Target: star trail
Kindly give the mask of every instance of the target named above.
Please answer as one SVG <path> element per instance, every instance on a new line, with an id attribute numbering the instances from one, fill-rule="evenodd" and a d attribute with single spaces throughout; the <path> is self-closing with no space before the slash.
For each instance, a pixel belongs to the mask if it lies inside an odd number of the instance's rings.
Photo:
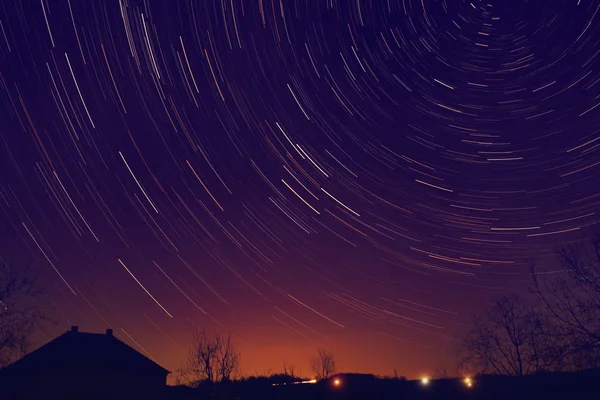
<path id="1" fill-rule="evenodd" d="M 56 316 L 58 332 L 73 324 L 93 332 L 112 327 L 120 338 L 173 371 L 182 363 L 194 326 L 231 331 L 242 352 L 242 369 L 247 375 L 280 370 L 284 359 L 309 376 L 309 356 L 319 345 L 332 349 L 342 370 L 392 375 L 394 369 L 410 378 L 450 364 L 454 338 L 491 294 L 525 288 L 531 259 L 551 272 L 554 246 L 584 239 L 597 229 L 600 197 L 600 0 L 347 0 L 82 1 L 6 0 L 0 6 L 0 253 L 7 258 L 32 267 Z"/>

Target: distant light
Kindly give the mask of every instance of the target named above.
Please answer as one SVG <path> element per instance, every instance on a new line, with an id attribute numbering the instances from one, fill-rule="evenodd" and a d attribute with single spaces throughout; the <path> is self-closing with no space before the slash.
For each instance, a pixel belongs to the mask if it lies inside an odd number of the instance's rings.
<path id="1" fill-rule="evenodd" d="M 313 384 L 317 383 L 317 380 L 315 379 L 310 379 L 312 380 L 307 380 L 303 381 L 291 382 L 294 384 Z"/>
<path id="2" fill-rule="evenodd" d="M 334 378 L 333 384 L 336 386 L 340 386 L 341 384 L 341 380 L 336 378 L 335 380 Z"/>
<path id="3" fill-rule="evenodd" d="M 312 380 L 298 381 L 292 382 L 286 383 L 288 382 L 282 383 L 273 383 L 272 386 L 284 386 L 290 384 L 313 384 L 317 383 L 317 379 L 310 379 Z"/>
<path id="4" fill-rule="evenodd" d="M 469 377 L 467 377 L 463 380 L 465 384 L 467 387 L 472 387 L 473 383 L 472 379 Z"/>
<path id="5" fill-rule="evenodd" d="M 427 377 L 422 377 L 421 379 L 421 383 L 426 386 L 427 385 L 430 383 L 430 379 Z"/>

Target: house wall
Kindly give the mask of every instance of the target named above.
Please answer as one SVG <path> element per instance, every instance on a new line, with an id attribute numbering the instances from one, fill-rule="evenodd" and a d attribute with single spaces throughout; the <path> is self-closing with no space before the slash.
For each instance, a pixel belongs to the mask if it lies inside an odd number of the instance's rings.
<path id="1" fill-rule="evenodd" d="M 72 368 L 64 369 L 58 369 L 35 371 L 19 371 L 19 374 L 12 377 L 11 392 L 32 393 L 33 398 L 56 398 L 55 395 L 78 394 L 86 398 L 97 395 L 101 398 L 115 398 L 120 395 L 136 395 L 143 394 L 146 399 L 148 394 L 162 393 L 166 385 L 166 372 L 151 372 L 147 374 L 140 374 L 90 369 Z"/>

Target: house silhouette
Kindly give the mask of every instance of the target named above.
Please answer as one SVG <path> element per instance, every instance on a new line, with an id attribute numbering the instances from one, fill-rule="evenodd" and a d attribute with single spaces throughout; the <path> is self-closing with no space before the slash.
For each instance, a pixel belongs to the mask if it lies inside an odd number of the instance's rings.
<path id="1" fill-rule="evenodd" d="M 0 398 L 13 399 L 74 399 L 161 398 L 166 386 L 166 377 L 170 372 L 115 337 L 111 328 L 107 329 L 105 334 L 79 332 L 78 327 L 74 325 L 70 330 L 0 371 Z"/>

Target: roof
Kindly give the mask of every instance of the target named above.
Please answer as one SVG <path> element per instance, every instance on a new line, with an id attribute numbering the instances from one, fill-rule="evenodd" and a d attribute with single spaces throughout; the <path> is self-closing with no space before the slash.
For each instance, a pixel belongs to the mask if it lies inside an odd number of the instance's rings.
<path id="1" fill-rule="evenodd" d="M 163 373 L 167 375 L 169 371 L 113 336 L 112 329 L 108 329 L 106 334 L 86 333 L 78 331 L 77 327 L 72 327 L 72 329 L 63 334 L 12 364 L 3 369 L 7 372 L 16 372 L 20 370 L 33 370 L 75 367 L 82 370 L 89 369 L 109 369 L 114 372 L 121 371 L 126 371 L 131 374 L 148 373 L 156 374 Z"/>

